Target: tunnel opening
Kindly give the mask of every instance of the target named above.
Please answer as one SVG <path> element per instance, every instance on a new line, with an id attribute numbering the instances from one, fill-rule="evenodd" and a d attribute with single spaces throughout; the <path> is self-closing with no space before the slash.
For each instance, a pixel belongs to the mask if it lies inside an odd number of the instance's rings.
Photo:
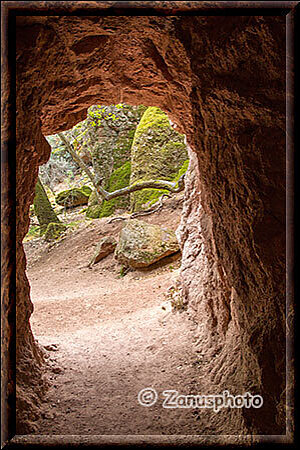
<path id="1" fill-rule="evenodd" d="M 189 395 L 197 377 L 199 361 L 193 349 L 192 326 L 189 319 L 182 314 L 187 308 L 180 284 L 181 248 L 175 233 L 180 224 L 184 197 L 184 179 L 188 176 L 189 152 L 186 136 L 176 131 L 176 126 L 160 108 L 120 103 L 116 105 L 93 105 L 88 108 L 86 118 L 68 130 L 45 138 L 52 148 L 48 162 L 40 167 L 31 212 L 31 224 L 23 242 L 27 263 L 27 271 L 33 308 L 30 322 L 33 335 L 43 353 L 48 369 L 44 374 L 50 386 L 36 424 L 36 434 L 69 434 L 144 434 L 152 422 L 151 432 L 177 434 L 180 425 L 180 432 L 191 433 L 195 424 L 193 415 L 169 414 L 160 415 L 156 409 L 143 415 L 137 399 L 139 391 L 150 386 L 158 392 L 169 389 L 188 389 L 182 386 L 183 378 L 190 377 Z M 102 192 L 117 192 L 138 185 L 142 188 L 108 200 Z M 106 381 L 99 382 L 100 370 Z M 98 396 L 93 392 L 98 384 Z M 182 338 L 176 343 L 178 334 Z"/>
<path id="2" fill-rule="evenodd" d="M 42 21 L 34 19 L 35 34 L 31 32 L 30 19 L 18 19 L 17 52 L 17 139 L 18 143 L 17 176 L 18 219 L 17 226 L 17 382 L 18 428 L 20 435 L 33 433 L 40 413 L 39 407 L 44 389 L 43 376 L 43 355 L 32 336 L 29 321 L 33 309 L 29 295 L 29 285 L 25 273 L 26 262 L 22 242 L 29 225 L 29 207 L 33 200 L 39 167 L 49 159 L 50 149 L 45 137 L 66 130 L 85 117 L 86 108 L 92 104 L 119 104 L 121 92 L 125 103 L 155 105 L 163 110 L 186 136 L 191 149 L 188 177 L 185 181 L 185 195 L 181 223 L 178 230 L 182 247 L 181 277 L 183 294 L 195 326 L 197 365 L 200 369 L 197 381 L 205 394 L 218 394 L 227 389 L 238 396 L 246 391 L 263 396 L 267 400 L 259 411 L 245 408 L 225 409 L 216 413 L 205 410 L 206 419 L 202 422 L 196 410 L 195 419 L 202 435 L 241 435 L 284 434 L 286 429 L 285 376 L 285 115 L 285 61 L 283 47 L 285 40 L 285 21 L 279 17 L 233 17 L 219 21 L 217 17 L 195 17 L 184 18 L 108 17 L 82 20 L 79 34 L 77 34 L 78 18 L 64 17 Z M 144 426 L 151 428 L 148 416 Z M 234 79 L 250 81 L 235 83 Z M 258 46 L 262 53 L 257 56 Z"/>

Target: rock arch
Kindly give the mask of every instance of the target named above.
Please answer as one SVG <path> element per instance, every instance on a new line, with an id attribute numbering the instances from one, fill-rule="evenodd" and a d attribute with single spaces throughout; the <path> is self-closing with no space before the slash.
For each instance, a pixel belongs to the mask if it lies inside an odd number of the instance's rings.
<path id="1" fill-rule="evenodd" d="M 17 151 L 16 166 L 17 228 L 16 233 L 17 307 L 17 390 L 18 406 L 24 411 L 18 422 L 18 434 L 30 432 L 43 386 L 42 379 L 42 357 L 31 333 L 29 319 L 32 309 L 29 285 L 25 273 L 26 263 L 22 242 L 29 225 L 29 206 L 32 201 L 39 165 L 48 161 L 50 149 L 43 135 L 52 134 L 69 128 L 84 117 L 86 110 L 90 105 L 119 103 L 154 105 L 165 110 L 181 132 L 185 132 L 191 151 L 191 169 L 187 183 L 183 219 L 179 232 L 183 246 L 182 280 L 190 311 L 198 325 L 199 340 L 206 363 L 206 393 L 220 392 L 233 386 L 239 394 L 247 390 L 262 394 L 265 404 L 258 416 L 247 410 L 217 416 L 211 424 L 217 433 L 236 434 L 281 434 L 285 428 L 284 399 L 285 379 L 285 18 L 281 16 L 187 16 L 173 15 L 133 16 L 23 16 L 17 17 L 16 53 L 16 129 Z M 7 344 L 9 348 L 12 336 L 8 331 Z M 6 296 L 8 312 L 11 302 Z"/>

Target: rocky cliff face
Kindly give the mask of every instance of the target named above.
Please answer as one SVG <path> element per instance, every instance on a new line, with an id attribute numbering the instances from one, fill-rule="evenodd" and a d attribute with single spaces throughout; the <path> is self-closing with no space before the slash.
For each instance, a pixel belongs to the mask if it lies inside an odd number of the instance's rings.
<path id="1" fill-rule="evenodd" d="M 87 108 L 93 104 L 118 104 L 122 100 L 129 104 L 154 105 L 163 109 L 177 126 L 178 131 L 186 134 L 191 151 L 191 174 L 187 185 L 184 215 L 180 233 L 183 250 L 182 281 L 189 310 L 199 327 L 199 341 L 204 359 L 203 372 L 206 376 L 208 389 L 219 392 L 224 388 L 256 391 L 264 397 L 264 408 L 258 413 L 243 409 L 236 414 L 212 418 L 212 433 L 284 433 L 285 343 L 285 41 L 285 18 L 262 16 L 237 17 L 171 16 L 90 16 L 30 17 L 17 17 L 17 79 L 16 90 L 17 124 L 17 291 L 18 434 L 29 432 L 34 425 L 29 420 L 42 389 L 40 352 L 32 337 L 29 322 L 32 307 L 25 270 L 26 264 L 22 243 L 29 226 L 29 206 L 33 199 L 39 165 L 48 161 L 50 148 L 43 136 L 68 129 L 84 118 Z M 10 304 L 6 296 L 7 311 Z"/>
<path id="2" fill-rule="evenodd" d="M 242 412 L 244 425 L 258 433 L 280 433 L 284 426 L 285 327 L 285 279 L 284 275 L 285 255 L 285 197 L 284 90 L 283 72 L 284 66 L 281 34 L 284 28 L 280 21 L 260 18 L 244 18 L 239 24 L 220 21 L 216 31 L 214 19 L 183 22 L 180 33 L 191 58 L 192 72 L 201 75 L 192 92 L 193 117 L 198 126 L 194 145 L 197 150 L 190 179 L 182 225 L 182 243 L 185 254 L 182 275 L 188 301 L 199 324 L 200 342 L 206 342 L 203 353 L 207 356 L 206 374 L 207 386 L 214 390 L 235 386 L 237 391 L 248 390 L 259 392 L 265 400 L 258 416 L 250 410 Z M 253 31 L 258 36 L 255 44 L 249 36 Z M 202 40 L 202 26 L 206 29 L 207 37 Z M 258 49 L 263 49 L 259 57 L 254 56 Z M 235 416 L 231 423 L 237 423 L 239 417 Z M 194 228 L 198 222 L 198 234 Z M 266 90 L 263 81 L 269 86 Z M 204 45 L 205 39 L 209 46 Z"/>

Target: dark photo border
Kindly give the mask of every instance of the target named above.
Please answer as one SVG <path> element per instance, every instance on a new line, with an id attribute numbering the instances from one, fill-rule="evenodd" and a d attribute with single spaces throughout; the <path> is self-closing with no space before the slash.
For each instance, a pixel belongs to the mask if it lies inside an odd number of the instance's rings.
<path id="1" fill-rule="evenodd" d="M 203 1 L 168 1 L 164 2 L 154 1 L 42 1 L 4 1 L 1 5 L 2 27 L 1 49 L 2 53 L 2 106 L 1 115 L 2 129 L 1 176 L 1 250 L 2 258 L 1 262 L 2 362 L 1 441 L 3 447 L 8 449 L 33 448 L 64 448 L 73 447 L 96 448 L 134 445 L 141 446 L 175 446 L 179 445 L 209 447 L 213 446 L 263 444 L 276 442 L 285 446 L 294 442 L 294 258 L 294 178 L 295 106 L 294 97 L 296 92 L 295 85 L 295 23 L 298 19 L 299 2 L 261 1 L 251 2 Z M 287 171 L 286 186 L 286 246 L 287 278 L 286 303 L 287 323 L 286 348 L 287 374 L 286 435 L 278 436 L 205 436 L 145 436 L 141 435 L 131 436 L 59 436 L 15 435 L 15 353 L 15 340 L 16 326 L 15 322 L 16 300 L 15 290 L 16 268 L 15 254 L 16 242 L 15 226 L 16 222 L 15 198 L 16 188 L 15 166 L 16 160 L 15 149 L 16 145 L 15 128 L 15 16 L 33 16 L 35 15 L 75 16 L 96 15 L 209 15 L 213 16 L 236 15 L 270 15 L 281 15 L 286 17 L 286 167 Z"/>

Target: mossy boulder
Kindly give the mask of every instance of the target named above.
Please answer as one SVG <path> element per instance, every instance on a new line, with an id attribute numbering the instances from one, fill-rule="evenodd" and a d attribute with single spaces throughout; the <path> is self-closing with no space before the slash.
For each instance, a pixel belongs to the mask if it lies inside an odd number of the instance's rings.
<path id="1" fill-rule="evenodd" d="M 151 224 L 136 219 L 126 220 L 122 228 L 119 241 L 115 251 L 115 258 L 121 263 L 127 266 L 135 268 L 140 268 L 147 267 L 165 257 L 175 253 L 180 250 L 176 236 L 174 232 L 166 228 Z"/>
<path id="2" fill-rule="evenodd" d="M 42 235 L 45 231 L 49 223 L 53 223 L 55 222 L 60 223 L 60 222 L 54 210 L 53 209 L 48 197 L 45 189 L 38 176 L 37 182 L 35 188 L 35 194 L 33 206 L 34 212 L 37 217 L 40 227 L 40 234 Z"/>
<path id="3" fill-rule="evenodd" d="M 49 223 L 44 234 L 44 238 L 48 241 L 57 239 L 67 228 L 68 227 L 64 224 L 62 223 L 58 223 L 54 222 L 56 223 Z"/>
<path id="4" fill-rule="evenodd" d="M 125 210 L 129 209 L 130 205 L 130 196 L 128 195 L 121 196 L 108 201 L 103 200 L 100 206 L 97 202 L 96 194 L 92 193 L 91 196 L 91 201 L 89 201 L 89 206 L 86 212 L 86 216 L 90 218 L 96 218 L 107 217 L 113 214 L 116 209 L 120 209 Z M 109 180 L 107 188 L 108 191 L 111 192 L 128 186 L 130 181 L 131 165 L 130 161 L 127 161 L 120 167 L 113 172 Z"/>
<path id="5" fill-rule="evenodd" d="M 89 197 L 92 191 L 92 189 L 88 186 L 83 186 L 79 188 L 74 188 L 62 191 L 56 195 L 55 200 L 57 204 L 63 206 L 67 208 L 73 207 L 81 205 L 88 204 Z"/>
<path id="6" fill-rule="evenodd" d="M 163 111 L 156 107 L 149 107 L 144 113 L 136 130 L 131 153 L 131 171 L 130 184 L 152 179 L 159 179 L 171 181 L 175 180 L 181 167 L 188 158 L 184 135 L 180 134 L 173 129 L 167 116 Z M 131 194 L 131 207 L 132 211 L 137 211 L 143 209 L 143 206 L 150 201 L 154 202 L 164 193 L 169 192 L 165 190 L 145 189 Z"/>
<path id="7" fill-rule="evenodd" d="M 187 172 L 189 165 L 189 159 L 187 159 L 183 162 L 182 166 L 179 169 L 177 173 L 173 179 L 174 182 L 178 182 L 182 175 L 183 175 Z"/>

